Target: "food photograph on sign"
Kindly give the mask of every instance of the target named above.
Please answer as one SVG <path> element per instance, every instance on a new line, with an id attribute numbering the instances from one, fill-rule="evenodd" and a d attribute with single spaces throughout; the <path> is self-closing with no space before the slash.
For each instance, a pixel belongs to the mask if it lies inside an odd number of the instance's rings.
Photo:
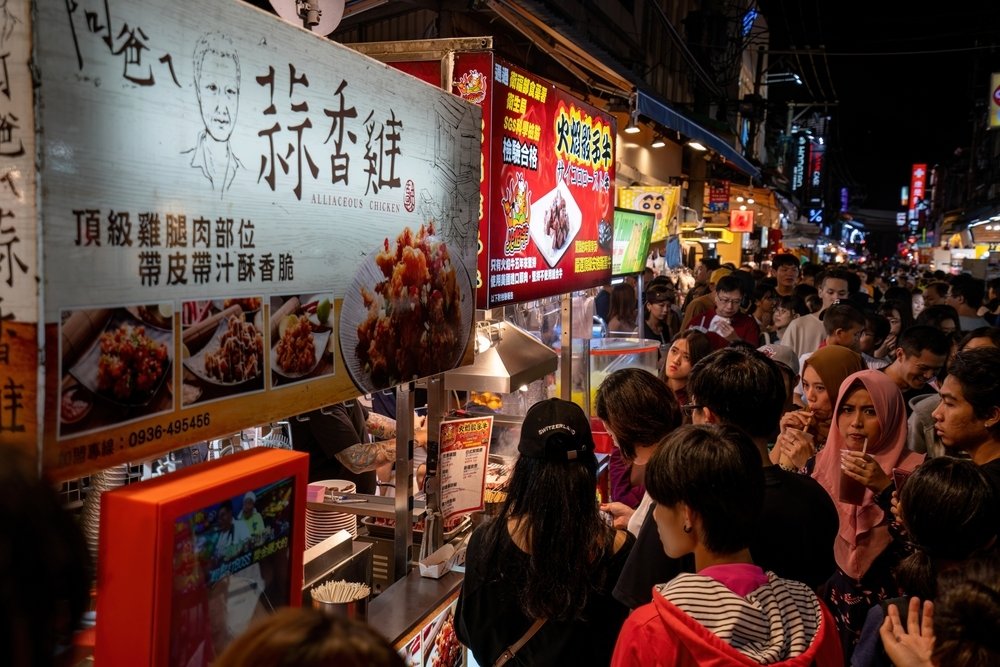
<path id="1" fill-rule="evenodd" d="M 493 94 L 490 164 L 493 185 L 490 200 L 488 275 L 484 277 L 487 307 L 515 303 L 597 286 L 610 281 L 613 207 L 614 203 L 614 118 L 559 89 L 531 73 L 499 61 L 493 70 Z"/>
<path id="2" fill-rule="evenodd" d="M 207 301 L 186 301 L 182 303 L 182 327 L 181 331 L 183 367 L 182 406 L 187 406 L 206 401 L 263 390 L 265 351 L 262 327 L 263 317 L 263 297 L 233 297 Z"/>
<path id="3" fill-rule="evenodd" d="M 363 261 L 343 301 L 339 326 L 341 348 L 347 368 L 355 384 L 364 392 L 392 386 L 453 368 L 464 352 L 470 335 L 474 308 L 471 278 L 463 265 L 453 261 L 447 242 L 436 234 L 434 223 L 430 223 L 415 229 L 406 226 L 395 239 L 385 238 L 383 245 Z"/>
<path id="4" fill-rule="evenodd" d="M 62 313 L 60 328 L 60 397 L 59 428 L 60 436 L 73 435 L 170 411 L 173 407 L 173 311 L 170 304 L 146 304 L 125 307 L 68 311 Z"/>
<path id="5" fill-rule="evenodd" d="M 332 335 L 334 328 L 334 295 L 320 294 L 272 297 L 270 301 L 270 321 L 269 325 L 271 349 L 270 357 L 271 385 L 275 387 L 291 383 L 332 375 L 335 369 L 335 352 L 336 338 Z"/>

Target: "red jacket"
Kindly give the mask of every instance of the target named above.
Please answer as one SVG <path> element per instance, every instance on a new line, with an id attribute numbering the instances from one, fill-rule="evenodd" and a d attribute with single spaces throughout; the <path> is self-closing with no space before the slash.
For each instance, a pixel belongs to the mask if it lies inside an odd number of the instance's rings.
<path id="1" fill-rule="evenodd" d="M 766 663 L 758 662 L 735 648 L 664 597 L 663 588 L 654 592 L 653 602 L 636 609 L 627 619 L 619 635 L 610 667 L 758 667 L 763 664 L 797 667 L 842 667 L 844 663 L 840 642 L 832 616 L 822 603 L 812 595 L 811 606 L 799 606 L 786 615 L 789 605 L 786 585 L 805 588 L 805 585 L 771 576 L 772 593 L 770 609 L 748 600 L 765 586 L 743 598 L 731 592 L 705 598 L 709 609 L 744 604 L 746 609 L 743 619 L 735 621 L 736 635 L 748 619 L 781 632 L 800 626 L 787 619 L 799 614 L 813 612 L 816 631 L 811 637 L 799 635 L 798 639 L 805 642 L 807 647 L 797 655 Z M 786 638 L 773 635 L 760 645 L 766 648 L 781 647 Z M 701 575 L 679 575 L 696 578 Z"/>
<path id="2" fill-rule="evenodd" d="M 741 312 L 737 312 L 730 321 L 737 336 L 756 348 L 760 345 L 760 329 L 754 318 Z M 705 332 L 709 339 L 714 349 L 721 349 L 728 346 L 731 341 L 726 339 L 714 332 L 709 331 L 709 326 L 716 315 L 716 311 L 714 308 L 692 318 L 687 328 L 696 328 Z"/>

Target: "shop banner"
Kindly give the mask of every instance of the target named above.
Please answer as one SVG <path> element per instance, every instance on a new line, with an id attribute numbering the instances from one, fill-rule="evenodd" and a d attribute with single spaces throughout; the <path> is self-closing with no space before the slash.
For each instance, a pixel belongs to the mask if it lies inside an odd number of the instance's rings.
<path id="1" fill-rule="evenodd" d="M 619 208 L 615 208 L 614 217 L 614 237 L 612 257 L 612 276 L 637 274 L 643 272 L 646 267 L 646 260 L 649 253 L 650 236 L 655 222 L 655 216 L 650 213 L 646 213 Z"/>
<path id="2" fill-rule="evenodd" d="M 493 421 L 492 415 L 474 418 L 452 420 L 441 423 L 439 440 L 440 448 L 439 463 L 440 489 L 440 506 L 445 526 L 449 525 L 450 520 L 457 516 L 484 509 L 484 498 L 488 453 Z"/>
<path id="3" fill-rule="evenodd" d="M 45 467 L 59 478 L 73 476 L 271 421 L 471 362 L 482 115 L 475 106 L 241 2 L 106 0 L 36 2 L 39 139 L 46 341 Z"/>
<path id="4" fill-rule="evenodd" d="M 754 224 L 754 211 L 750 210 L 732 210 L 730 213 L 730 219 L 729 230 L 732 232 L 752 232 Z"/>
<path id="5" fill-rule="evenodd" d="M 492 80 L 493 90 L 490 173 L 488 263 L 485 307 L 521 302 L 598 286 L 610 282 L 613 208 L 615 129 L 613 116 L 587 105 L 532 74 L 498 60 L 494 64 Z"/>
<path id="6" fill-rule="evenodd" d="M 927 173 L 927 164 L 913 164 L 911 172 L 910 197 L 908 207 L 912 217 L 912 213 L 924 199 Z"/>
<path id="7" fill-rule="evenodd" d="M 730 187 L 730 182 L 725 180 L 715 182 L 709 185 L 708 210 L 713 213 L 727 212 L 729 209 Z"/>
<path id="8" fill-rule="evenodd" d="M 681 189 L 677 186 L 638 186 L 636 187 L 620 187 L 616 189 L 618 207 L 653 213 L 655 217 L 655 222 L 652 233 L 651 242 L 655 243 L 679 234 L 679 226 L 678 205 Z"/>
<path id="9" fill-rule="evenodd" d="M 6 2 L 0 15 L 0 48 L 3 64 L 0 74 L 0 91 L 3 95 L 3 114 L 0 118 L 0 442 L 23 450 L 33 458 L 37 456 L 40 431 L 37 406 L 40 377 L 38 339 L 39 306 L 38 227 L 36 210 L 35 137 L 31 60 L 31 6 L 27 0 Z"/>

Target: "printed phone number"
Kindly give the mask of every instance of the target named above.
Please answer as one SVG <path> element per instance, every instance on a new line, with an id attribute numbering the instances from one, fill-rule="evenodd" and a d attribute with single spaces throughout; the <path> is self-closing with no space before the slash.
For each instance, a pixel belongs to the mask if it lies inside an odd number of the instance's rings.
<path id="1" fill-rule="evenodd" d="M 210 414 L 208 412 L 188 417 L 176 419 L 164 426 L 160 424 L 135 431 L 129 434 L 128 441 L 129 448 L 158 440 L 166 436 L 172 436 L 205 427 L 210 426 Z"/>

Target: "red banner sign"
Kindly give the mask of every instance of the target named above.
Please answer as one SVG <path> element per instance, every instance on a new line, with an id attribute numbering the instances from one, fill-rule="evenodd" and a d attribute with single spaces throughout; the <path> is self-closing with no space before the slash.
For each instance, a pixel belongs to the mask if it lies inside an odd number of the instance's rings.
<path id="1" fill-rule="evenodd" d="M 910 193 L 909 208 L 911 211 L 915 209 L 917 205 L 925 196 L 925 192 L 927 168 L 927 164 L 914 164 L 912 168 Z"/>
<path id="2" fill-rule="evenodd" d="M 615 121 L 612 116 L 580 101 L 531 74 L 498 60 L 494 64 L 490 175 L 488 257 L 485 290 L 478 291 L 482 307 L 491 307 L 557 295 L 610 282 L 613 234 Z"/>

